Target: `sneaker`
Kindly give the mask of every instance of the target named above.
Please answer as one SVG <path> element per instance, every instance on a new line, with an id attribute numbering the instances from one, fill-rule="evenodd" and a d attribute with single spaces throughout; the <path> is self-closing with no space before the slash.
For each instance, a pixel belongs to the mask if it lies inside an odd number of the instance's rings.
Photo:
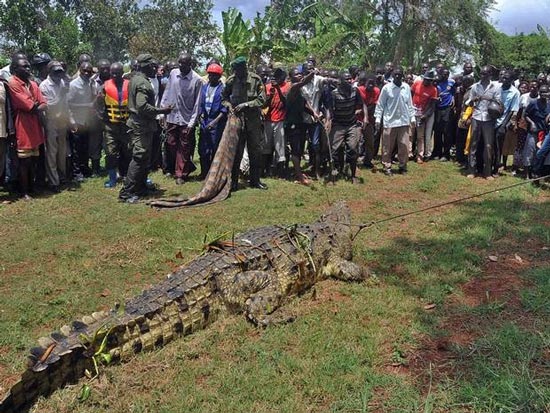
<path id="1" fill-rule="evenodd" d="M 485 179 L 489 181 L 494 181 L 495 179 L 494 177 L 490 175 L 491 176 L 486 176 Z"/>
<path id="2" fill-rule="evenodd" d="M 416 161 L 418 164 L 423 164 L 424 162 L 422 158 L 423 157 L 418 157 L 417 156 Z"/>
<path id="3" fill-rule="evenodd" d="M 32 201 L 33 199 L 29 194 L 25 194 L 20 198 L 24 201 Z"/>
<path id="4" fill-rule="evenodd" d="M 384 170 L 384 174 L 387 176 L 393 176 L 393 173 L 391 168 L 386 169 Z"/>
<path id="5" fill-rule="evenodd" d="M 116 181 L 109 181 L 111 180 L 104 182 L 104 188 L 111 189 L 116 187 Z"/>
<path id="6" fill-rule="evenodd" d="M 185 184 L 185 180 L 182 178 L 176 178 L 175 182 L 177 186 L 178 185 L 182 185 Z"/>
<path id="7" fill-rule="evenodd" d="M 405 167 L 399 167 L 398 173 L 402 175 L 406 175 L 407 173 L 407 168 Z"/>
<path id="8" fill-rule="evenodd" d="M 466 177 L 470 179 L 472 179 L 476 176 L 473 174 L 467 174 Z"/>
<path id="9" fill-rule="evenodd" d="M 137 204 L 140 200 L 140 199 L 137 195 L 133 195 L 123 200 L 123 202 L 130 204 Z"/>
<path id="10" fill-rule="evenodd" d="M 446 162 L 449 160 L 445 157 L 441 157 L 440 159 L 439 157 L 440 162 Z"/>
<path id="11" fill-rule="evenodd" d="M 80 183 L 84 182 L 85 180 L 85 178 L 83 174 L 76 174 L 74 177 L 74 181 Z"/>

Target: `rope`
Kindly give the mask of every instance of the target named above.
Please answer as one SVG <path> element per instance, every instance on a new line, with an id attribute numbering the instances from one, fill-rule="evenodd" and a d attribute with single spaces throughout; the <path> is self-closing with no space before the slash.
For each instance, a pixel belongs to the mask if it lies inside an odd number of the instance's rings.
<path id="1" fill-rule="evenodd" d="M 449 205 L 460 203 L 472 199 L 484 196 L 493 193 L 499 192 L 545 179 L 550 177 L 550 174 L 545 176 L 531 179 L 528 179 L 518 183 L 484 192 L 461 198 L 430 206 L 428 207 L 392 216 L 382 219 L 370 222 L 371 223 L 355 224 L 346 224 L 350 226 L 358 227 L 358 230 L 352 238 L 353 241 L 362 230 L 382 223 L 417 214 L 430 210 L 440 208 Z"/>

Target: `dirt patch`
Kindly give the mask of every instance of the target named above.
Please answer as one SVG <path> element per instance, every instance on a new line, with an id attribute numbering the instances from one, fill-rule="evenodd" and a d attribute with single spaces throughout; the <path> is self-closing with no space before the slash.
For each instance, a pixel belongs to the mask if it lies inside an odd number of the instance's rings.
<path id="1" fill-rule="evenodd" d="M 483 276 L 474 278 L 462 286 L 463 298 L 463 303 L 471 307 L 475 307 L 484 304 L 499 302 L 505 302 L 515 307 L 519 306 L 518 295 L 519 291 L 524 287 L 525 282 L 519 277 L 519 273 L 530 266 L 530 260 L 521 257 L 515 254 L 515 255 L 503 257 L 493 256 L 497 261 L 488 260 Z"/>
<path id="2" fill-rule="evenodd" d="M 460 366 L 456 360 L 459 349 L 468 347 L 498 323 L 513 322 L 519 325 L 533 325 L 527 321 L 534 316 L 522 307 L 520 299 L 520 291 L 528 286 L 521 274 L 537 263 L 536 253 L 520 256 L 514 253 L 508 253 L 488 258 L 481 276 L 472 279 L 462 286 L 459 293 L 450 298 L 445 305 L 444 314 L 438 325 L 439 329 L 447 333 L 444 337 L 423 336 L 418 338 L 416 347 L 407 355 L 408 369 L 402 369 L 398 373 L 407 372 L 415 378 L 421 388 L 426 389 L 430 379 L 434 385 L 445 378 L 455 376 L 459 369 L 463 372 L 464 366 Z M 482 309 L 492 306 L 500 309 L 497 316 L 484 317 Z M 480 311 L 464 311 L 464 306 L 471 309 L 480 309 Z"/>

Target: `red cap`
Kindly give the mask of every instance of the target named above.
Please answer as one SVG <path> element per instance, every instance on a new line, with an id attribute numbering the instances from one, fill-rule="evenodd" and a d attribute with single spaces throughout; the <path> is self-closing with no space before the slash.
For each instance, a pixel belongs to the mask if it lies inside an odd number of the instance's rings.
<path id="1" fill-rule="evenodd" d="M 209 65 L 206 71 L 208 72 L 206 73 L 212 73 L 221 75 L 223 73 L 223 69 L 219 64 L 213 63 Z"/>

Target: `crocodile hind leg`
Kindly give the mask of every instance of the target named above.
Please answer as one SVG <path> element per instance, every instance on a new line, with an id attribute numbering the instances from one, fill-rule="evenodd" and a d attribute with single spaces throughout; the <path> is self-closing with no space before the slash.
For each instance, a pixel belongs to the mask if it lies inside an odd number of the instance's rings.
<path id="1" fill-rule="evenodd" d="M 256 325 L 266 326 L 272 324 L 286 323 L 293 320 L 295 317 L 283 314 L 280 308 L 284 296 L 276 274 L 264 271 L 246 271 L 236 274 L 228 285 L 221 289 L 224 300 L 229 309 L 238 312 L 244 312 L 249 320 Z"/>

